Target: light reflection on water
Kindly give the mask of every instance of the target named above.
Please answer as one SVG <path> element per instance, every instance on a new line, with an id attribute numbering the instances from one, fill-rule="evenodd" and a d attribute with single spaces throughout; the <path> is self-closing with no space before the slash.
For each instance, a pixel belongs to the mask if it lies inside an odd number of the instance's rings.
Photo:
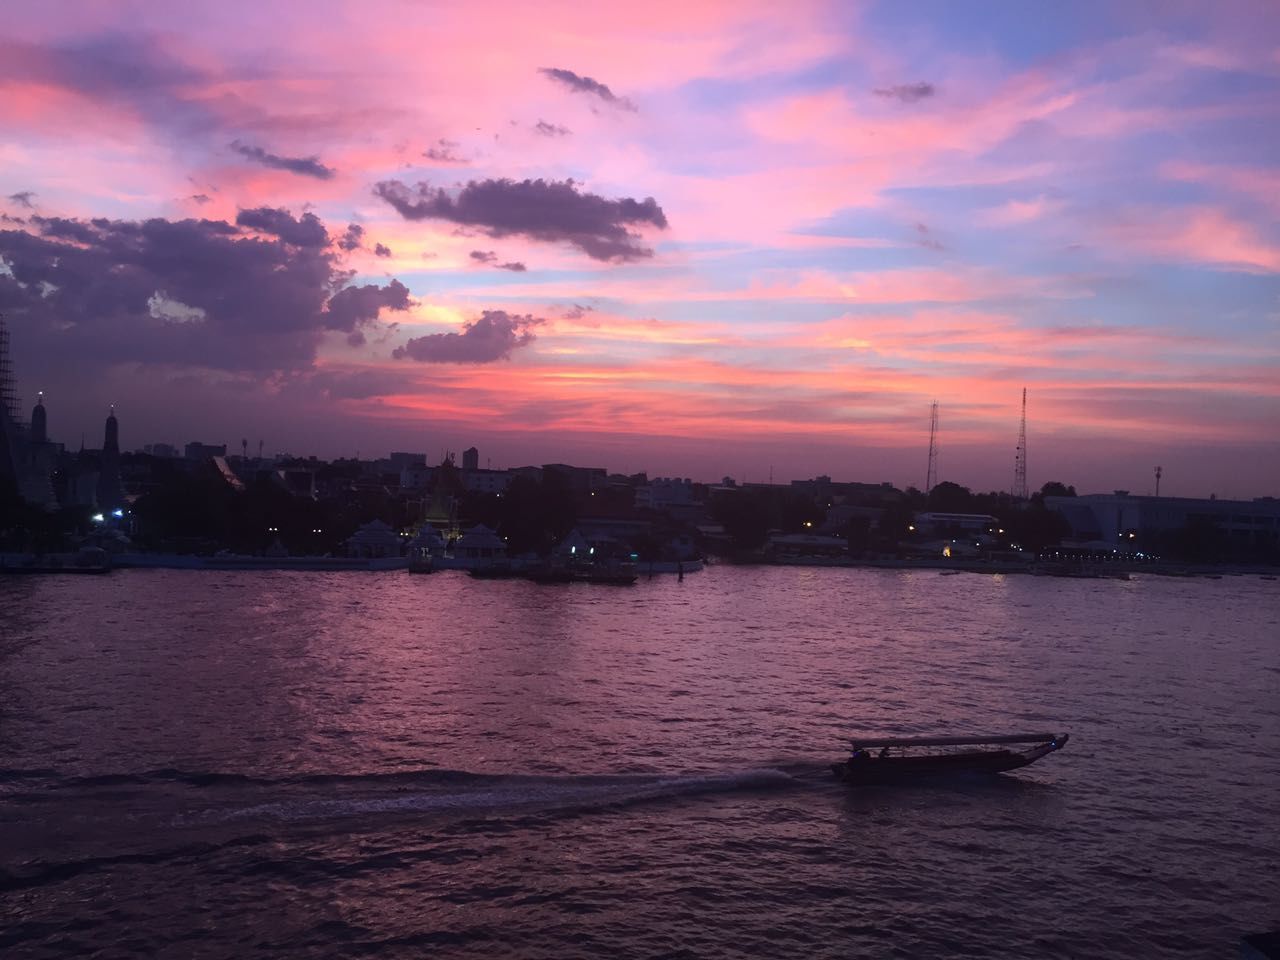
<path id="1" fill-rule="evenodd" d="M 1094 581 L 836 569 L 712 567 L 683 581 L 659 577 L 625 589 L 399 574 L 124 571 L 102 578 L 0 580 L 0 805 L 18 826 L 0 848 L 0 889 L 21 897 L 6 942 L 49 957 L 101 946 L 123 954 L 187 949 L 210 956 L 368 952 L 548 956 L 687 951 L 691 955 L 1198 955 L 1231 953 L 1238 935 L 1276 922 L 1280 768 L 1280 591 L 1260 579 Z M 1070 747 L 1012 778 L 901 790 L 842 791 L 822 777 L 849 732 L 915 734 L 1028 729 L 1069 730 Z M 183 890 L 214 884 L 217 895 L 195 904 Z M 127 950 L 126 927 L 143 938 Z"/>

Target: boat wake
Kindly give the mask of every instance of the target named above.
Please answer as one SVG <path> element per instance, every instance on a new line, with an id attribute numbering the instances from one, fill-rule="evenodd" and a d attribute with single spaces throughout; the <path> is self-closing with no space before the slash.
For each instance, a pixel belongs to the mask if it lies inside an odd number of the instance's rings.
<path id="1" fill-rule="evenodd" d="M 360 829 L 398 819 L 438 822 L 480 820 L 497 827 L 502 820 L 583 815 L 640 804 L 668 802 L 698 796 L 804 788 L 811 768 L 786 766 L 676 775 L 639 774 L 554 776 L 491 774 L 435 769 L 380 774 L 296 776 L 278 779 L 171 769 L 87 777 L 59 777 L 46 770 L 12 771 L 9 777 L 0 776 L 0 793 L 31 846 L 73 847 L 99 838 L 145 835 L 223 840 L 248 833 L 298 829 Z"/>
<path id="2" fill-rule="evenodd" d="M 193 772 L 174 769 L 68 778 L 49 769 L 0 770 L 0 802 L 5 807 L 7 843 L 0 845 L 0 892 L 40 887 L 131 864 L 154 865 L 205 862 L 211 857 L 240 856 L 233 851 L 315 841 L 348 833 L 408 829 L 412 835 L 501 834 L 537 823 L 598 814 L 642 804 L 679 803 L 683 798 L 804 788 L 806 770 L 793 765 L 677 775 L 638 774 L 567 776 L 499 775 L 435 769 L 380 774 L 299 776 L 273 779 L 229 773 Z"/>
<path id="3" fill-rule="evenodd" d="M 635 775 L 551 777 L 471 774 L 459 771 L 437 771 L 369 778 L 327 778 L 304 791 L 285 790 L 290 795 L 232 807 L 219 807 L 187 815 L 187 822 L 224 822 L 261 819 L 291 822 L 402 814 L 443 814 L 489 816 L 561 812 L 585 812 L 699 795 L 788 788 L 801 783 L 794 775 L 773 768 L 712 774 L 673 776 Z"/>

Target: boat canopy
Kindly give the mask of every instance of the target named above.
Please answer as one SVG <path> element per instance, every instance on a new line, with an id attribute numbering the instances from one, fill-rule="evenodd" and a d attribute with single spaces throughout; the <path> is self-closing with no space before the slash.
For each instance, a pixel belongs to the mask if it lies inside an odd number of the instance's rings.
<path id="1" fill-rule="evenodd" d="M 1007 735 L 974 735 L 947 737 L 907 738 L 851 738 L 854 746 L 868 749 L 884 747 L 908 747 L 980 745 L 1006 743 L 1043 743 L 1057 740 L 1063 735 L 1052 733 L 1026 733 Z"/>

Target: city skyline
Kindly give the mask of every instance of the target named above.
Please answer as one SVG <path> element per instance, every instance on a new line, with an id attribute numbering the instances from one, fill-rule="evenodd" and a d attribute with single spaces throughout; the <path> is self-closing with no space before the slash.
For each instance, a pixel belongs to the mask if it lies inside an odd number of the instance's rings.
<path id="1" fill-rule="evenodd" d="M 1154 489 L 1168 496 L 1251 498 L 1280 493 L 1280 232 L 1279 228 L 1280 11 L 1266 3 L 1081 5 L 1065 10 L 993 4 L 976 14 L 937 4 L 701 4 L 581 11 L 569 5 L 443 7 L 333 2 L 301 6 L 85 4 L 75 12 L 18 2 L 0 44 L 0 117 L 9 133 L 0 155 L 0 309 L 7 317 L 24 416 L 42 389 L 54 439 L 96 438 L 110 403 L 118 406 L 123 448 L 191 440 L 330 457 L 477 446 L 497 467 L 547 461 L 601 465 L 620 473 L 783 481 L 819 475 L 920 487 L 925 480 L 931 402 L 939 401 L 938 477 L 981 491 L 1011 488 L 1023 387 L 1027 390 L 1027 477 L 1032 490 L 1053 479 L 1085 491 Z"/>

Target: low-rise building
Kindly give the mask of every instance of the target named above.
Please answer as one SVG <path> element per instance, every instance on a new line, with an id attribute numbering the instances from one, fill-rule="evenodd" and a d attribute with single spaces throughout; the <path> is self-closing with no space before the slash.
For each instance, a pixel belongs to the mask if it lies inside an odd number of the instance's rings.
<path id="1" fill-rule="evenodd" d="M 361 558 L 382 558 L 400 556 L 403 549 L 403 539 L 389 526 L 381 520 L 375 519 L 359 528 L 346 542 L 348 555 Z"/>
<path id="2" fill-rule="evenodd" d="M 643 485 L 637 486 L 635 490 L 635 507 L 663 510 L 670 508 L 690 506 L 696 504 L 695 485 L 691 479 L 674 477 L 670 478 L 658 477 Z"/>
<path id="3" fill-rule="evenodd" d="M 922 512 L 915 515 L 915 526 L 924 532 L 962 531 L 968 533 L 982 533 L 995 532 L 1001 522 L 992 515 L 942 512 Z"/>
<path id="4" fill-rule="evenodd" d="M 1094 494 L 1072 497 L 1046 496 L 1045 506 L 1060 513 L 1070 526 L 1072 539 L 1078 541 L 1099 541 L 1117 547 L 1131 547 L 1134 541 L 1148 541 L 1198 525 L 1212 528 L 1225 535 L 1233 546 L 1252 548 L 1275 546 L 1280 539 L 1280 499 L 1268 497 L 1248 501 L 1144 496 L 1133 496 L 1123 490 L 1110 494 Z"/>
<path id="5" fill-rule="evenodd" d="M 464 467 L 460 474 L 463 488 L 469 492 L 500 494 L 506 490 L 511 480 L 511 474 L 506 470 L 468 469 Z"/>

